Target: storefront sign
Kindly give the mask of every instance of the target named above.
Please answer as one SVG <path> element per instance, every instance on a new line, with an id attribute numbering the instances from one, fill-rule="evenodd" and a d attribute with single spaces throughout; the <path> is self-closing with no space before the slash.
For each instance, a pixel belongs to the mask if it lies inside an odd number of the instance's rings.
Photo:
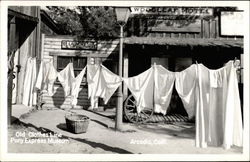
<path id="1" fill-rule="evenodd" d="M 97 42 L 95 41 L 74 41 L 62 40 L 61 43 L 61 48 L 63 49 L 67 49 L 82 50 L 97 50 Z"/>
<path id="2" fill-rule="evenodd" d="M 213 10 L 212 8 L 198 7 L 131 7 L 131 14 L 138 14 L 155 15 L 187 15 L 204 16 L 212 16 L 213 14 Z"/>
<path id="3" fill-rule="evenodd" d="M 156 20 L 152 19 L 149 19 L 147 25 L 148 23 L 148 31 L 152 31 L 167 32 L 197 32 L 195 33 L 201 32 L 201 21 L 200 19 L 190 20 L 168 20 L 160 19 Z"/>
<path id="4" fill-rule="evenodd" d="M 236 36 L 243 36 L 245 31 L 243 30 L 244 26 L 243 17 L 243 11 L 239 11 L 233 12 L 232 12 L 225 11 L 221 12 L 221 35 Z"/>

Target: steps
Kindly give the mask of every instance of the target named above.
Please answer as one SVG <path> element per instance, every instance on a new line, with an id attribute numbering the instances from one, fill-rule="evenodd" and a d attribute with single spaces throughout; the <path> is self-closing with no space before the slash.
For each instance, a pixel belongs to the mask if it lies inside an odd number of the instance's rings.
<path id="1" fill-rule="evenodd" d="M 42 94 L 41 96 L 42 108 L 45 109 L 61 108 L 62 109 L 70 109 L 72 108 L 71 103 L 71 99 L 70 97 L 66 97 L 65 98 L 63 89 L 61 85 L 55 85 L 54 88 L 54 94 L 51 96 L 46 93 Z M 90 106 L 90 102 L 88 98 L 88 91 L 86 86 L 84 86 L 80 88 L 80 90 L 77 101 L 77 105 L 73 108 L 78 109 L 85 109 L 89 107 Z"/>

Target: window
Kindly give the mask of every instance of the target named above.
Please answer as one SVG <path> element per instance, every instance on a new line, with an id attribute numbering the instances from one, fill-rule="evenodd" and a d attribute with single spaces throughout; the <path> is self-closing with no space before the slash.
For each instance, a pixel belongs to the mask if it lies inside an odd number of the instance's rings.
<path id="1" fill-rule="evenodd" d="M 72 57 L 58 56 L 57 61 L 57 70 L 60 72 L 62 70 L 71 62 L 73 63 L 73 65 L 75 77 L 78 75 L 87 64 L 87 58 L 85 57 Z M 86 73 L 83 78 L 82 82 L 86 83 Z"/>

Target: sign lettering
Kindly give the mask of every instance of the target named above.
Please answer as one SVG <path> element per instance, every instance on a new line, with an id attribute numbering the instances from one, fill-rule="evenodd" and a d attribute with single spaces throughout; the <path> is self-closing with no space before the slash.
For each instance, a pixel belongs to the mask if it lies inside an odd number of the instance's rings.
<path id="1" fill-rule="evenodd" d="M 200 7 L 202 8 L 194 7 L 131 7 L 131 14 L 138 14 L 155 15 L 186 15 L 203 16 L 212 16 L 213 14 L 213 10 L 212 8 L 208 8 Z"/>
<path id="2" fill-rule="evenodd" d="M 97 42 L 95 41 L 74 41 L 62 40 L 61 43 L 61 48 L 63 49 L 67 49 L 82 50 L 97 50 Z"/>

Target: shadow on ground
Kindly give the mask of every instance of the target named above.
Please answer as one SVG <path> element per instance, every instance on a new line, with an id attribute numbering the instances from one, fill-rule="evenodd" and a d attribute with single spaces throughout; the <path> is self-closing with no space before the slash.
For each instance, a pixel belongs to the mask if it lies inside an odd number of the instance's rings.
<path id="1" fill-rule="evenodd" d="M 141 125 L 137 128 L 140 130 L 149 132 L 159 134 L 161 134 L 173 136 L 179 138 L 187 138 L 194 139 L 195 137 L 195 125 L 184 126 L 182 125 L 168 124 L 168 125 L 166 128 L 164 125 L 164 127 L 154 124 L 148 124 L 146 125 Z"/>
<path id="2" fill-rule="evenodd" d="M 59 138 L 62 139 L 72 139 L 89 145 L 95 148 L 100 148 L 106 151 L 110 151 L 115 153 L 124 154 L 131 154 L 133 153 L 126 150 L 116 147 L 109 146 L 105 144 L 95 142 L 84 139 L 79 138 L 67 137 L 69 136 L 61 135 L 63 136 Z M 45 128 L 41 127 L 37 127 L 34 125 L 30 123 L 25 123 L 21 121 L 18 119 L 16 119 L 13 123 L 13 125 L 18 125 L 23 126 L 28 128 L 29 127 L 33 128 L 38 131 L 42 133 L 48 133 L 55 134 L 55 132 L 50 130 L 50 129 Z M 57 127 L 63 130 L 66 130 L 66 125 L 62 123 L 57 126 Z"/>

